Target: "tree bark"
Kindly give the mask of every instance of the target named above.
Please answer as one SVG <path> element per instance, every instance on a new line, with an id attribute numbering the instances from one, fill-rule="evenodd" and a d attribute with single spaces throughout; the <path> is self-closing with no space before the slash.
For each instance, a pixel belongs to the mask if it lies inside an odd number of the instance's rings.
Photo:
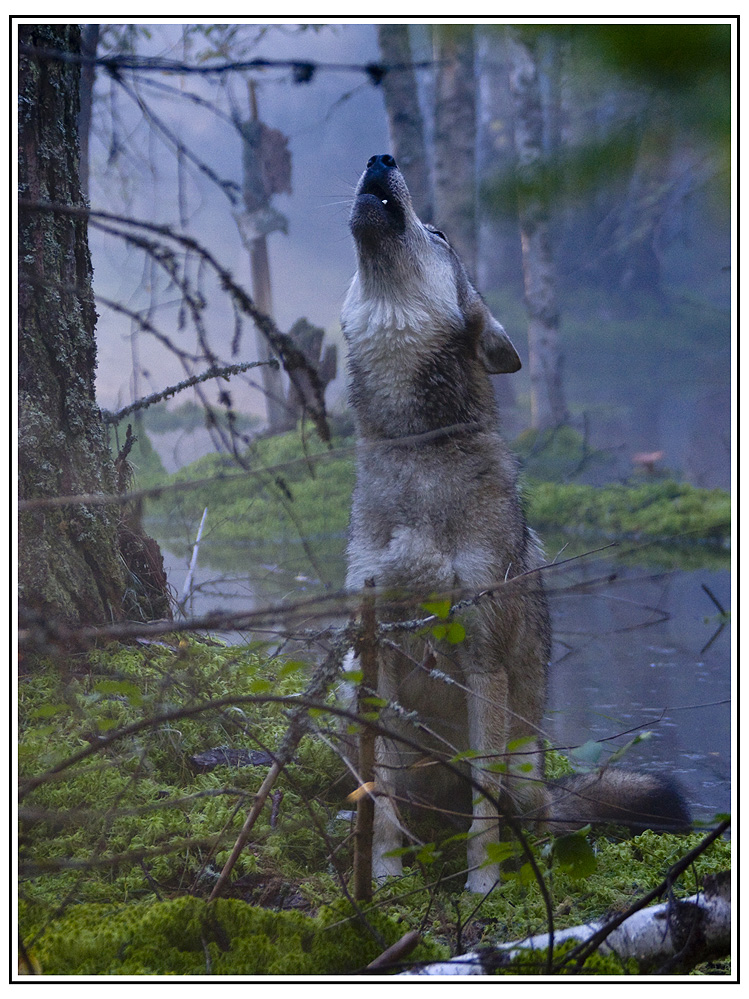
<path id="1" fill-rule="evenodd" d="M 19 188 L 23 205 L 19 217 L 19 495 L 21 499 L 116 491 L 115 469 L 106 431 L 95 399 L 96 321 L 85 215 L 55 213 L 39 203 L 81 206 L 77 122 L 80 72 L 78 65 L 21 52 L 19 64 Z M 47 627 L 56 622 L 74 626 L 169 614 L 159 547 L 121 520 L 118 508 L 73 506 L 25 512 L 19 516 L 19 593 L 22 615 Z M 80 40 L 79 26 L 65 24 L 19 25 L 20 45 L 78 53 Z M 151 571 L 159 582 L 150 606 L 140 579 Z"/>
<path id="2" fill-rule="evenodd" d="M 510 85 L 514 108 L 514 134 L 517 159 L 518 196 L 526 306 L 529 319 L 528 331 L 532 426 L 541 429 L 558 426 L 568 420 L 562 382 L 562 359 L 559 344 L 559 320 L 556 289 L 556 272 L 551 243 L 549 198 L 545 175 L 544 120 L 539 71 L 538 36 L 514 29 L 508 31 L 508 51 L 510 63 Z"/>
<path id="3" fill-rule="evenodd" d="M 477 257 L 476 169 L 476 86 L 474 70 L 474 45 L 473 26 L 446 26 L 435 28 L 434 49 L 436 76 L 434 139 L 434 222 L 445 233 L 463 262 L 470 276 L 475 280 Z"/>
<path id="4" fill-rule="evenodd" d="M 419 104 L 417 79 L 413 69 L 400 69 L 385 73 L 382 83 L 392 152 L 407 182 L 416 213 L 423 222 L 431 222 L 433 218 L 432 188 L 424 134 L 424 124 Z M 378 38 L 381 60 L 387 66 L 410 65 L 413 61 L 408 24 L 380 24 L 378 28 Z"/>

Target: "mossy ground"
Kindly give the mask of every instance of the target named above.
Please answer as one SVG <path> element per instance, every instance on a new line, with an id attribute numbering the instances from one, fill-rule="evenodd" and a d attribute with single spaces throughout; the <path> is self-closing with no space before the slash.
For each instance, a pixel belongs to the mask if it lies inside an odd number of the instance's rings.
<path id="1" fill-rule="evenodd" d="M 216 454 L 207 456 L 160 480 L 167 485 L 197 480 L 202 484 L 186 491 L 168 491 L 147 506 L 152 532 L 175 548 L 191 546 L 203 509 L 209 506 L 211 545 L 238 541 L 244 544 L 298 541 L 301 536 L 314 551 L 323 539 L 346 535 L 354 477 L 353 437 L 335 438 L 331 452 L 311 434 L 303 441 L 297 432 L 256 441 L 245 457 L 249 471 L 242 469 L 234 459 Z M 523 490 L 529 525 L 546 531 L 557 530 L 593 541 L 618 539 L 646 543 L 645 556 L 652 559 L 654 542 L 666 547 L 663 558 L 668 559 L 670 545 L 688 553 L 694 546 L 728 563 L 726 548 L 731 528 L 731 500 L 727 491 L 702 489 L 667 478 L 599 486 L 560 481 L 583 461 L 595 461 L 579 434 L 567 427 L 540 441 L 538 434 L 525 433 L 514 445 L 523 463 Z"/>
<path id="2" fill-rule="evenodd" d="M 163 642 L 129 647 L 114 645 L 80 654 L 24 662 L 20 682 L 20 785 L 42 778 L 22 800 L 20 910 L 21 937 L 45 975 L 96 975 L 336 975 L 356 972 L 409 929 L 421 929 L 424 943 L 408 960 L 435 960 L 488 941 L 516 939 L 546 927 L 542 895 L 525 864 L 510 865 L 501 887 L 483 902 L 462 893 L 465 840 L 453 830 L 424 828 L 421 836 L 435 836 L 432 844 L 411 857 L 404 876 L 380 888 L 362 920 L 345 897 L 351 877 L 351 824 L 338 815 L 354 782 L 333 750 L 339 728 L 333 717 L 317 716 L 318 734 L 305 738 L 274 789 L 281 793 L 266 805 L 233 874 L 229 898 L 206 901 L 257 790 L 268 771 L 268 761 L 201 772 L 190 758 L 221 745 L 238 750 L 277 749 L 286 729 L 288 704 L 262 703 L 264 694 L 293 696 L 305 686 L 309 670 L 301 661 L 268 657 L 267 650 L 171 636 Z M 595 871 L 584 878 L 563 871 L 542 839 L 534 845 L 552 898 L 557 926 L 572 925 L 629 904 L 662 880 L 669 866 L 702 838 L 645 834 L 631 840 L 597 839 Z M 730 867 L 730 845 L 720 841 L 679 880 L 677 893 L 692 894 L 704 874 Z M 110 743 L 101 740 L 149 718 L 152 722 Z M 195 708 L 229 697 L 237 703 L 191 713 Z M 89 755 L 72 766 L 63 765 L 73 754 L 91 748 Z M 609 965 L 586 968 L 586 973 L 612 973 Z"/>

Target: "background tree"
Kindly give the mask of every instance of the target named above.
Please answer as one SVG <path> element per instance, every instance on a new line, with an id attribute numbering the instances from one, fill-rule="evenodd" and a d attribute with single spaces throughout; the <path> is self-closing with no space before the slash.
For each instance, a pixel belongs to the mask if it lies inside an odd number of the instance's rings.
<path id="1" fill-rule="evenodd" d="M 508 32 L 508 49 L 510 60 L 510 85 L 514 106 L 514 129 L 517 165 L 519 212 L 526 308 L 528 312 L 528 339 L 531 397 L 531 421 L 534 428 L 541 429 L 558 426 L 568 419 L 562 382 L 556 275 L 551 239 L 549 197 L 545 165 L 547 158 L 545 151 L 541 71 L 541 35 L 513 29 Z M 549 90 L 554 92 L 554 79 L 549 79 Z M 557 117 L 552 113 L 548 118 L 555 125 Z"/>
<path id="2" fill-rule="evenodd" d="M 416 74 L 411 66 L 413 58 L 409 35 L 409 26 L 402 24 L 381 24 L 377 28 L 379 49 L 383 65 L 403 67 L 386 73 L 382 82 L 392 152 L 407 182 L 416 213 L 423 222 L 433 222 L 433 202 L 430 163 L 426 146 L 423 117 L 421 112 Z"/>
<path id="3" fill-rule="evenodd" d="M 476 87 L 474 67 L 474 30 L 471 26 L 435 27 L 434 36 L 435 86 L 434 121 L 434 218 L 437 225 L 445 231 L 471 276 L 475 278 L 477 261 L 476 192 Z"/>
<path id="4" fill-rule="evenodd" d="M 21 500 L 117 491 L 116 472 L 93 386 L 96 363 L 95 322 L 86 216 L 81 200 L 77 122 L 80 69 L 76 64 L 38 58 L 22 47 L 19 72 L 19 185 L 22 202 L 19 223 L 20 292 L 19 297 L 19 493 Z M 120 508 L 72 504 L 60 509 L 27 510 L 19 516 L 19 582 L 22 611 L 56 622 L 72 625 L 167 615 L 166 582 L 157 545 L 142 536 L 137 524 L 124 522 Z M 77 25 L 20 25 L 20 46 L 78 53 L 81 34 Z"/>

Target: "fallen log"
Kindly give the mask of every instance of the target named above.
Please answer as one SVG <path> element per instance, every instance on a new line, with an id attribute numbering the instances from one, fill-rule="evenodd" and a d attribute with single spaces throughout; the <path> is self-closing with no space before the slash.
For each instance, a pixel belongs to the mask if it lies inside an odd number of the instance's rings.
<path id="1" fill-rule="evenodd" d="M 684 973 L 704 961 L 728 956 L 731 951 L 731 875 L 729 871 L 705 877 L 702 891 L 685 899 L 671 899 L 665 903 L 640 910 L 613 928 L 596 949 L 602 955 L 616 954 L 623 962 L 634 959 L 642 973 L 657 971 L 672 974 Z M 549 951 L 549 934 L 540 934 L 521 940 L 486 948 L 476 952 L 455 957 L 443 962 L 423 966 L 402 974 L 448 976 L 485 975 L 524 955 Z M 554 947 L 571 940 L 583 944 L 603 929 L 607 921 L 601 920 L 556 931 L 553 938 Z"/>

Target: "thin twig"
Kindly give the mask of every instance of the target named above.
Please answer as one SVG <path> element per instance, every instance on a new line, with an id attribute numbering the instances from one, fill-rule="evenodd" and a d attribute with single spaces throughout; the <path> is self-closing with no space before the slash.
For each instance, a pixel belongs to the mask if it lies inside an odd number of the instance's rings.
<path id="1" fill-rule="evenodd" d="M 209 901 L 219 897 L 239 856 L 247 842 L 253 827 L 275 782 L 285 766 L 290 762 L 301 740 L 308 730 L 310 723 L 307 706 L 302 704 L 290 713 L 289 726 L 269 772 L 264 780 L 230 854 L 213 889 Z M 332 682 L 339 676 L 345 654 L 353 642 L 353 627 L 350 623 L 337 638 L 326 659 L 315 671 L 303 695 L 307 698 L 323 699 Z"/>
<path id="2" fill-rule="evenodd" d="M 184 584 L 180 602 L 183 607 L 189 594 L 193 576 L 197 562 L 198 553 L 203 530 L 208 510 L 208 506 L 204 510 L 198 530 L 189 567 Z"/>
<path id="3" fill-rule="evenodd" d="M 199 383 L 215 378 L 225 378 L 259 366 L 270 366 L 278 369 L 279 363 L 274 357 L 267 361 L 255 361 L 218 367 L 214 365 L 200 375 L 192 376 L 182 382 L 146 397 L 140 399 L 134 403 L 115 412 L 104 410 L 100 411 L 104 424 L 115 424 L 131 413 L 155 404 Z"/>

